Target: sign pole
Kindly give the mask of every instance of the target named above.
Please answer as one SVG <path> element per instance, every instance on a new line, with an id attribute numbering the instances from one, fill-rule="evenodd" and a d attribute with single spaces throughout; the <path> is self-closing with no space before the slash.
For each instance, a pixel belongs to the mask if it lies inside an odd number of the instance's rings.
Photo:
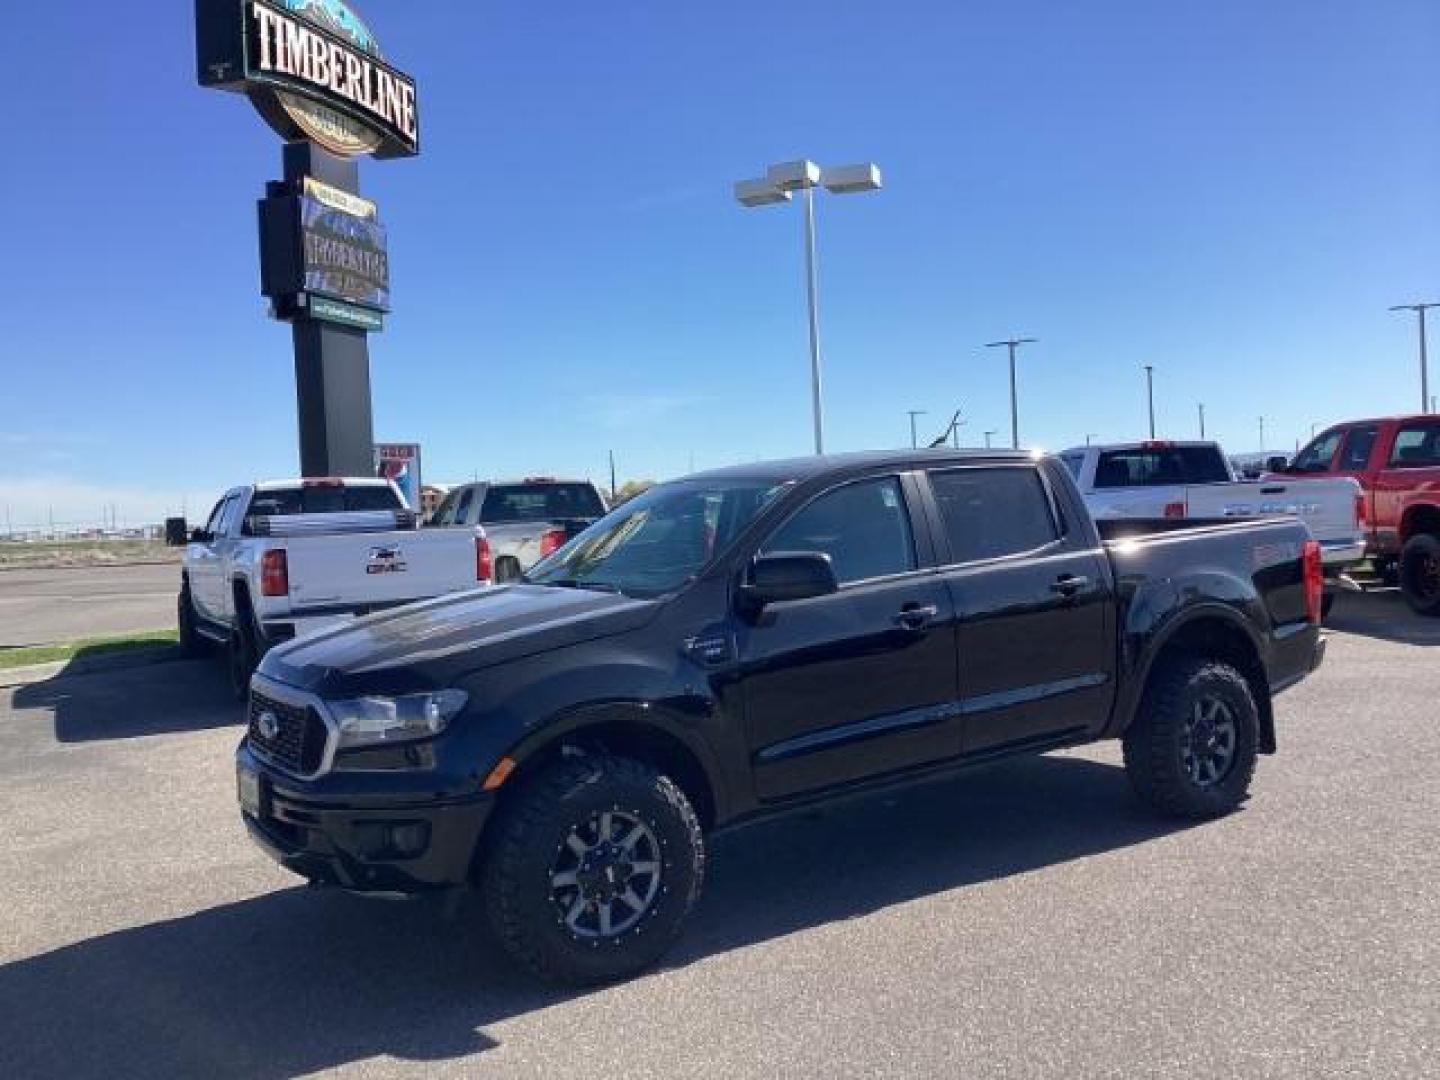
<path id="1" fill-rule="evenodd" d="M 296 384 L 301 476 L 370 476 L 374 469 L 373 415 L 368 352 L 368 333 L 362 329 L 315 318 L 297 311 L 292 324 Z M 358 196 L 358 162 L 341 158 L 305 141 L 285 145 L 283 155 L 285 184 L 293 191 L 302 190 L 306 176 Z"/>

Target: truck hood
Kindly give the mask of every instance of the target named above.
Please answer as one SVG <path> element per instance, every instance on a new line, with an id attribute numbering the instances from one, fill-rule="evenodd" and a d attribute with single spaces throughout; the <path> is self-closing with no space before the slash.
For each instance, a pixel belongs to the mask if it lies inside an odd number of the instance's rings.
<path id="1" fill-rule="evenodd" d="M 469 673 L 507 661 L 627 631 L 648 622 L 658 608 L 657 602 L 590 590 L 523 584 L 514 584 L 458 593 L 397 608 L 281 645 L 268 653 L 259 669 L 266 677 L 328 697 L 358 693 L 398 693 L 453 683 Z"/>

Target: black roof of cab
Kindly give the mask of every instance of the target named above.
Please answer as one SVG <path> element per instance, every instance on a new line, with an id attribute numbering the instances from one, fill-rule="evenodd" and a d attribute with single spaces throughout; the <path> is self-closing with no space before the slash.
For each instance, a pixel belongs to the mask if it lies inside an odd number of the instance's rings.
<path id="1" fill-rule="evenodd" d="M 986 462 L 1013 463 L 1035 461 L 1036 455 L 1026 451 L 1004 450 L 958 450 L 937 448 L 899 451 L 870 451 L 802 457 L 741 464 L 695 473 L 678 479 L 749 479 L 779 482 L 799 482 L 825 475 L 841 475 L 883 468 L 928 468 L 948 464 L 972 464 Z"/>

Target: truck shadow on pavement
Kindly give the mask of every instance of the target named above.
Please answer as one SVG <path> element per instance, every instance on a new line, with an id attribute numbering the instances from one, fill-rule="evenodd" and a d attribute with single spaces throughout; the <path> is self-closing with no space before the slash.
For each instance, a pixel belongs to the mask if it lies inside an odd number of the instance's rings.
<path id="1" fill-rule="evenodd" d="M 49 679 L 19 687 L 12 693 L 15 708 L 53 710 L 55 738 L 62 743 L 129 738 L 238 724 L 244 719 L 244 709 L 231 694 L 224 669 L 212 660 L 167 662 L 120 669 L 71 675 L 64 670 Z"/>
<path id="2" fill-rule="evenodd" d="M 1419 615 L 1412 611 L 1397 588 L 1375 586 L 1360 592 L 1342 591 L 1337 593 L 1333 607 L 1324 621 L 1324 629 L 1374 638 L 1395 643 L 1426 646 L 1440 645 L 1440 618 Z"/>
<path id="3" fill-rule="evenodd" d="M 479 905 L 469 899 L 447 917 L 439 900 L 374 901 L 297 887 L 94 938 L 0 968 L 0 1076 L 122 1077 L 126 1076 L 287 1077 L 383 1055 L 414 1061 L 437 1061 L 485 1051 L 498 1045 L 485 1027 L 580 996 L 580 992 L 543 988 L 509 966 L 480 929 Z M 1119 767 L 1077 757 L 1063 756 L 1012 761 L 898 795 L 867 798 L 756 825 L 714 838 L 708 892 L 668 963 L 672 970 L 808 928 L 867 915 L 900 903 L 1153 840 L 1180 827 L 1150 816 L 1134 799 Z M 602 995 L 648 994 L 642 984 L 593 992 Z M 927 948 L 925 940 L 901 941 L 898 950 Z M 733 979 L 721 968 L 694 978 Z"/>

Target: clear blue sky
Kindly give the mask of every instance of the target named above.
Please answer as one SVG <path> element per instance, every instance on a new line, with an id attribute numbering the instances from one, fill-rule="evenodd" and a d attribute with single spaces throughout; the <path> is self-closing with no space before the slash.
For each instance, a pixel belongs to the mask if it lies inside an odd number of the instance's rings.
<path id="1" fill-rule="evenodd" d="M 1143 363 L 1154 363 L 1161 433 L 1192 436 L 1198 400 L 1228 450 L 1255 450 L 1259 414 L 1269 416 L 1270 445 L 1289 447 L 1317 421 L 1413 409 L 1418 395 L 1413 320 L 1385 311 L 1390 303 L 1440 297 L 1440 7 L 1428 0 L 1174 4 L 1103 2 L 677 3 L 673 0 L 546 4 L 360 0 L 387 55 L 419 80 L 424 150 L 417 160 L 363 163 L 362 184 L 390 226 L 394 313 L 371 347 L 377 438 L 423 442 L 429 480 L 543 472 L 602 476 L 612 447 L 623 477 L 661 477 L 729 461 L 806 452 L 810 436 L 799 208 L 739 209 L 729 184 L 783 158 L 880 162 L 882 193 L 820 200 L 821 298 L 830 446 L 842 450 L 907 442 L 906 408 L 928 408 L 932 428 L 961 405 L 971 437 L 1009 425 L 1003 356 L 979 346 L 1015 332 L 1040 337 L 1021 365 L 1022 439 L 1050 447 L 1144 433 Z M 131 517 L 253 477 L 297 469 L 289 328 L 266 320 L 258 288 L 254 201 L 279 170 L 280 144 L 243 99 L 195 87 L 189 0 L 147 4 L 13 4 L 0 45 L 6 251 L 0 270 L 0 447 L 8 457 L 0 498 L 20 518 L 58 500 L 57 516 L 99 517 L 99 500 L 122 500 Z"/>

